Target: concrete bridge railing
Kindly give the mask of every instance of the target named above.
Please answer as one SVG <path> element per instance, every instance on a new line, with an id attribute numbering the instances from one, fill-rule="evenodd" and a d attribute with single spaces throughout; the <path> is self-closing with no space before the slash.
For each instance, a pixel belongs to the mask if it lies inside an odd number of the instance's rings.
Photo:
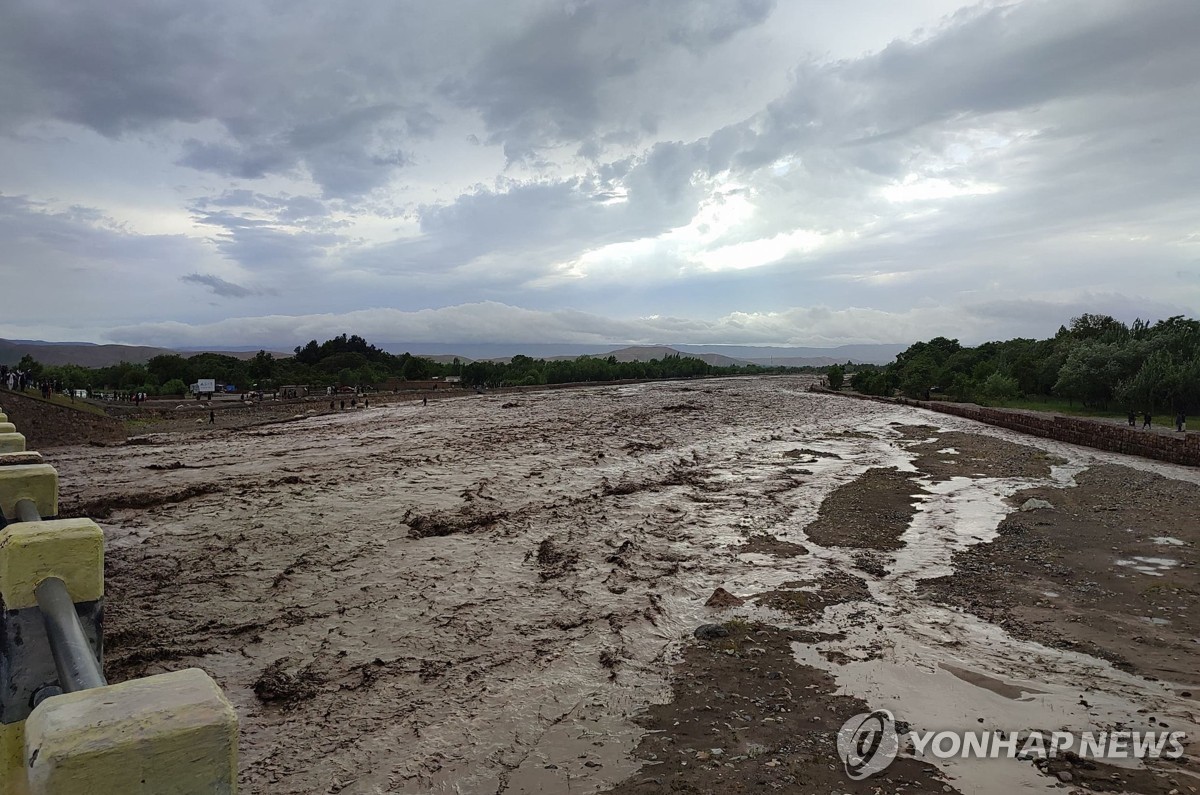
<path id="1" fill-rule="evenodd" d="M 88 518 L 58 519 L 58 474 L 38 453 L 25 451 L 25 440 L 0 409 L 0 795 L 194 795 L 236 792 L 238 716 L 216 683 L 200 669 L 190 669 L 108 685 L 103 674 L 104 539 L 102 529 Z"/>

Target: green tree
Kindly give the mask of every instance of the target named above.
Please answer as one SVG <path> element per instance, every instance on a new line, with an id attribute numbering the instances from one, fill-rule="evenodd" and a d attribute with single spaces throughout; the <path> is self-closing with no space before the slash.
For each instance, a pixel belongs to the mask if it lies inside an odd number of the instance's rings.
<path id="1" fill-rule="evenodd" d="M 827 376 L 830 389 L 839 390 L 842 388 L 845 377 L 845 368 L 841 365 L 834 365 L 829 368 Z"/>
<path id="2" fill-rule="evenodd" d="M 249 377 L 257 382 L 271 381 L 274 377 L 276 368 L 276 363 L 273 355 L 261 349 L 249 363 L 247 368 Z"/>
<path id="3" fill-rule="evenodd" d="M 1002 374 L 998 372 L 994 372 L 983 381 L 979 388 L 978 393 L 986 402 L 994 404 L 1012 400 L 1018 397 L 1018 383 L 1016 379 Z"/>
<path id="4" fill-rule="evenodd" d="M 43 373 L 43 365 L 35 360 L 31 354 L 26 354 L 22 356 L 17 365 L 17 370 L 27 373 L 33 381 L 41 377 Z"/>
<path id="5" fill-rule="evenodd" d="M 174 395 L 185 396 L 188 390 L 188 387 L 183 380 L 176 378 L 168 381 L 159 388 L 159 393 L 163 395 Z"/>
<path id="6" fill-rule="evenodd" d="M 158 379 L 158 383 L 165 383 L 176 378 L 189 384 L 193 378 L 192 368 L 188 360 L 178 354 L 165 354 L 151 358 L 146 364 L 147 371 Z"/>

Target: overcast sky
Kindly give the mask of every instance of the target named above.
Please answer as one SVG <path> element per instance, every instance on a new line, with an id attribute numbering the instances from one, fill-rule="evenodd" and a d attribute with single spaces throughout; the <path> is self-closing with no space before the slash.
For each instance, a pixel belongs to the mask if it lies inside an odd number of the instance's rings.
<path id="1" fill-rule="evenodd" d="M 376 341 L 716 343 L 816 345 L 912 341 L 943 333 L 968 341 L 1048 334 L 1080 311 L 1108 312 L 1126 320 L 1196 313 L 1200 299 L 1200 5 L 1196 0 L 1031 0 L 963 5 L 952 0 L 389 0 L 349 2 L 0 0 L 0 337 L 184 346 L 255 345 L 283 348 L 349 331 Z"/>

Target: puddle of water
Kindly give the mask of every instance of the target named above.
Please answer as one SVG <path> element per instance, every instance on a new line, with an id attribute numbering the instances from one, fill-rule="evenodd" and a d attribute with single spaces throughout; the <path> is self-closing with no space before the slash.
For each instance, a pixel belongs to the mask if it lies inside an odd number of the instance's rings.
<path id="1" fill-rule="evenodd" d="M 1016 700 L 1021 700 L 1029 694 L 1040 694 L 1044 692 L 1040 690 L 1031 690 L 1007 684 L 1004 680 L 975 671 L 943 662 L 939 664 L 942 669 L 948 671 L 960 679 L 976 686 L 981 687 L 1005 698 Z"/>
<path id="2" fill-rule="evenodd" d="M 1120 559 L 1116 561 L 1116 565 L 1131 568 L 1140 573 L 1152 576 L 1162 576 L 1164 572 L 1169 570 L 1178 565 L 1179 561 L 1165 558 L 1135 556 L 1131 559 Z"/>
<path id="3" fill-rule="evenodd" d="M 1150 540 L 1156 544 L 1160 545 L 1175 546 L 1180 546 L 1185 545 L 1183 541 L 1179 539 L 1171 537 L 1155 537 Z"/>

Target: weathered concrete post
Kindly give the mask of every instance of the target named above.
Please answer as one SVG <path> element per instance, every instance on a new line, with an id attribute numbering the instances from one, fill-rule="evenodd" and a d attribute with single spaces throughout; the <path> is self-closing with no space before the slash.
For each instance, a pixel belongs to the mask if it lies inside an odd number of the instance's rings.
<path id="1" fill-rule="evenodd" d="M 238 723 L 236 713 L 215 682 L 200 669 L 188 669 L 50 698 L 38 705 L 26 722 L 24 757 L 30 795 L 229 795 L 236 792 Z"/>

